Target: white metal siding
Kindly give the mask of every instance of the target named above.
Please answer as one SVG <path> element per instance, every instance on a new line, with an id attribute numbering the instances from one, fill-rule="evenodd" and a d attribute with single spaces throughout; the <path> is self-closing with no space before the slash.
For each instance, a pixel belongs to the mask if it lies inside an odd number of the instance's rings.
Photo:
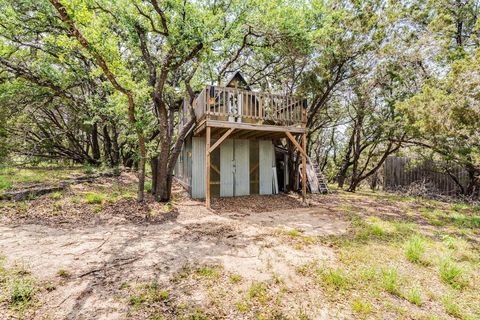
<path id="1" fill-rule="evenodd" d="M 233 189 L 234 183 L 233 174 L 234 166 L 233 168 L 234 160 L 234 156 L 233 151 L 234 143 L 232 139 L 226 139 L 219 145 L 220 151 L 220 196 L 222 197 L 233 196 L 234 188 Z"/>
<path id="2" fill-rule="evenodd" d="M 263 195 L 273 194 L 272 186 L 273 182 L 273 173 L 272 169 L 274 160 L 274 148 L 273 144 L 271 140 L 260 140 L 259 143 L 259 193 Z"/>
<path id="3" fill-rule="evenodd" d="M 250 182 L 249 165 L 250 159 L 249 154 L 250 150 L 249 145 L 249 140 L 243 139 L 237 139 L 234 141 L 235 145 L 234 153 L 235 161 L 235 196 L 241 196 L 250 194 Z"/>
<path id="4" fill-rule="evenodd" d="M 192 185 L 191 194 L 192 198 L 205 198 L 205 168 L 206 164 L 205 147 L 205 137 L 193 137 L 192 140 Z"/>

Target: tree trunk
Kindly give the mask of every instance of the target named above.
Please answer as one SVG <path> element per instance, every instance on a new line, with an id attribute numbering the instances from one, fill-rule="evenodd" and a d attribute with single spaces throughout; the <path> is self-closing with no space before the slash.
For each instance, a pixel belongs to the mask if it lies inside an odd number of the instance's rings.
<path id="1" fill-rule="evenodd" d="M 479 183 L 478 178 L 479 180 L 479 174 L 475 168 L 474 166 L 468 165 L 467 169 L 469 180 L 465 191 L 466 195 L 471 196 L 472 196 L 479 192 Z"/>
<path id="2" fill-rule="evenodd" d="M 98 162 L 99 161 L 101 156 L 100 152 L 100 148 L 98 138 L 98 127 L 97 123 L 95 123 L 92 128 L 91 136 L 92 152 L 93 159 Z"/>
<path id="3" fill-rule="evenodd" d="M 120 156 L 121 152 L 118 141 L 118 134 L 115 122 L 112 122 L 111 125 L 112 135 L 111 139 L 112 143 L 112 159 L 115 166 L 119 165 L 120 163 Z"/>
<path id="4" fill-rule="evenodd" d="M 170 187 L 172 183 L 168 181 L 171 175 L 168 171 L 168 153 L 169 145 L 160 148 L 160 154 L 158 158 L 157 174 L 156 189 L 156 200 L 161 202 L 165 202 L 169 201 L 171 193 Z"/>
<path id="5" fill-rule="evenodd" d="M 151 161 L 152 182 L 152 188 L 151 192 L 154 196 L 155 195 L 157 190 L 158 172 L 158 157 L 153 157 Z"/>
<path id="6" fill-rule="evenodd" d="M 105 162 L 109 162 L 110 166 L 113 167 L 114 165 L 113 157 L 112 152 L 112 145 L 107 125 L 106 124 L 103 126 L 104 146 L 104 150 Z"/>
<path id="7" fill-rule="evenodd" d="M 339 188 L 343 189 L 347 174 L 347 172 L 350 167 L 351 163 L 350 159 L 353 145 L 355 132 L 353 131 L 349 141 L 345 155 L 343 161 L 342 159 L 342 164 L 336 178 L 338 185 Z"/>

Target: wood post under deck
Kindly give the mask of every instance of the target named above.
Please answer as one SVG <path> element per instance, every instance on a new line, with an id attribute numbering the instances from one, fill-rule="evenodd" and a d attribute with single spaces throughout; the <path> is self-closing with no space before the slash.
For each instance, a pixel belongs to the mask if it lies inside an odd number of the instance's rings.
<path id="1" fill-rule="evenodd" d="M 210 175 L 211 159 L 210 153 L 211 133 L 211 127 L 207 126 L 206 129 L 206 180 L 205 196 L 206 202 L 206 209 L 210 209 L 211 204 L 210 193 L 210 179 L 211 173 Z"/>
<path id="2" fill-rule="evenodd" d="M 291 133 L 287 131 L 286 134 L 289 139 L 300 153 L 302 158 L 302 197 L 304 204 L 306 200 L 306 183 L 307 185 L 306 168 L 307 157 L 306 148 L 307 142 L 306 133 L 302 133 L 302 138 L 301 145 L 297 142 L 295 138 Z"/>
<path id="3" fill-rule="evenodd" d="M 306 186 L 307 182 L 306 165 L 306 146 L 307 144 L 306 133 L 302 134 L 302 146 L 303 152 L 301 152 L 302 156 L 302 194 L 303 202 L 305 205 L 306 201 Z"/>

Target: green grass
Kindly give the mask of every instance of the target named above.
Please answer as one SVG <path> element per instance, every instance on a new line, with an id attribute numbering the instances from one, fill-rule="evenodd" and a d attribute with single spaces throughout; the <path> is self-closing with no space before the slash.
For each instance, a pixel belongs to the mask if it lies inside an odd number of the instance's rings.
<path id="1" fill-rule="evenodd" d="M 335 290 L 342 289 L 347 287 L 349 283 L 348 277 L 344 271 L 340 269 L 327 269 L 325 270 L 318 270 L 318 278 L 319 282 L 323 284 L 324 286 Z"/>
<path id="2" fill-rule="evenodd" d="M 364 315 L 367 315 L 371 313 L 373 308 L 372 304 L 370 302 L 356 299 L 352 301 L 352 308 L 356 313 Z"/>
<path id="3" fill-rule="evenodd" d="M 458 264 L 448 257 L 449 258 L 444 258 L 440 261 L 439 268 L 439 273 L 442 281 L 450 285 L 454 288 L 459 289 L 463 288 L 465 286 L 465 282 L 463 278 L 464 272 L 463 268 L 458 265 Z"/>
<path id="4" fill-rule="evenodd" d="M 405 255 L 407 259 L 411 262 L 416 263 L 420 263 L 425 252 L 425 240 L 418 236 L 414 236 L 408 240 L 405 245 Z"/>
<path id="5" fill-rule="evenodd" d="M 462 313 L 460 306 L 456 303 L 454 301 L 450 296 L 444 296 L 442 300 L 443 307 L 445 308 L 445 312 L 449 315 L 458 318 L 463 318 Z"/>
<path id="6" fill-rule="evenodd" d="M 455 213 L 449 217 L 450 221 L 455 225 L 460 228 L 468 228 L 473 229 L 480 228 L 480 216 L 471 216 L 459 213 Z"/>
<path id="7" fill-rule="evenodd" d="M 8 190 L 12 188 L 13 184 L 11 181 L 7 180 L 7 178 L 3 176 L 0 176 L 0 191 L 3 191 Z"/>
<path id="8" fill-rule="evenodd" d="M 12 310 L 18 313 L 19 317 L 22 318 L 21 314 L 32 306 L 36 300 L 36 294 L 39 289 L 36 281 L 24 267 L 17 265 L 11 268 L 7 268 L 4 266 L 5 260 L 0 257 L 0 306 L 4 303 Z"/>
<path id="9" fill-rule="evenodd" d="M 54 192 L 49 195 L 49 197 L 55 200 L 59 200 L 59 199 L 63 198 L 63 193 L 59 191 L 55 192 Z"/>
<path id="10" fill-rule="evenodd" d="M 241 275 L 237 274 L 233 274 L 229 275 L 229 278 L 231 282 L 235 284 L 241 282 L 243 278 L 242 277 Z"/>
<path id="11" fill-rule="evenodd" d="M 392 295 L 399 296 L 400 294 L 398 277 L 398 273 L 396 269 L 390 268 L 382 271 L 381 276 L 381 281 L 383 289 Z"/>
<path id="12" fill-rule="evenodd" d="M 52 169 L 44 168 L 40 167 L 36 168 L 23 168 L 5 167 L 0 169 L 0 192 L 14 188 L 17 186 L 28 184 L 51 184 L 68 178 L 72 175 L 81 173 L 81 167 L 62 168 Z"/>
<path id="13" fill-rule="evenodd" d="M 57 272 L 57 275 L 60 277 L 65 279 L 70 278 L 71 275 L 70 274 L 67 270 L 63 269 L 59 269 Z"/>
<path id="14" fill-rule="evenodd" d="M 11 282 L 10 287 L 10 303 L 12 307 L 21 309 L 25 307 L 32 302 L 34 294 L 36 290 L 32 280 L 24 278 L 18 278 L 20 279 L 15 279 Z"/>
<path id="15" fill-rule="evenodd" d="M 234 304 L 236 305 L 235 306 L 236 310 L 242 313 L 248 312 L 250 310 L 250 306 L 247 303 L 243 302 L 238 302 Z"/>
<path id="16" fill-rule="evenodd" d="M 411 303 L 418 306 L 422 306 L 423 303 L 421 293 L 419 289 L 415 287 L 411 289 L 406 296 L 406 299 Z"/>
<path id="17" fill-rule="evenodd" d="M 157 302 L 166 301 L 170 298 L 170 293 L 166 290 L 160 289 L 158 283 L 153 282 L 151 283 L 142 285 L 138 287 L 137 292 L 129 297 L 129 305 L 136 309 L 140 308 L 144 304 L 148 304 L 146 305 L 152 304 Z"/>
<path id="18" fill-rule="evenodd" d="M 298 230 L 296 229 L 292 229 L 287 232 L 287 234 L 288 236 L 293 237 L 299 237 L 303 234 Z"/>
<path id="19" fill-rule="evenodd" d="M 218 269 L 214 267 L 206 266 L 202 266 L 196 270 L 197 275 L 207 278 L 218 278 L 220 277 L 220 273 Z"/>
<path id="20" fill-rule="evenodd" d="M 270 298 L 268 294 L 268 288 L 266 284 L 262 282 L 254 282 L 252 284 L 248 290 L 248 297 L 250 300 L 254 300 L 259 302 L 261 304 L 266 304 L 270 299 Z"/>
<path id="21" fill-rule="evenodd" d="M 105 195 L 97 193 L 86 193 L 84 196 L 85 201 L 90 204 L 102 204 L 107 198 Z"/>

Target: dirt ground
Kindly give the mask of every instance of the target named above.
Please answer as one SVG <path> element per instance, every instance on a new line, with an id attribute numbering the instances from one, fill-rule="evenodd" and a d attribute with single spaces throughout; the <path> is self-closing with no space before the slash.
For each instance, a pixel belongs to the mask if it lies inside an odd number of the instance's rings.
<path id="1" fill-rule="evenodd" d="M 189 199 L 180 188 L 176 187 L 174 193 L 177 200 L 172 211 L 152 219 L 142 218 L 142 214 L 128 214 L 133 207 L 139 211 L 138 206 L 132 199 L 115 204 L 101 217 L 82 219 L 81 213 L 66 212 L 56 215 L 29 214 L 13 217 L 7 215 L 0 226 L 0 250 L 10 262 L 25 264 L 35 277 L 44 281 L 58 281 L 58 270 L 66 270 L 70 276 L 44 298 L 42 305 L 32 314 L 33 318 L 72 319 L 122 319 L 128 312 L 128 305 L 116 299 L 115 293 L 123 283 L 149 281 L 153 276 L 160 282 L 166 282 L 184 266 L 201 264 L 222 265 L 227 272 L 238 274 L 245 279 L 260 281 L 269 279 L 273 270 L 293 283 L 296 282 L 294 268 L 314 258 L 327 260 L 334 259 L 333 251 L 327 247 L 317 247 L 301 252 L 283 244 L 274 234 L 282 229 L 296 229 L 311 235 L 332 235 L 345 233 L 349 222 L 321 207 L 303 208 L 298 198 L 292 196 L 250 197 L 214 201 L 212 211 L 206 210 L 202 202 Z M 45 203 L 29 204 L 32 208 L 27 210 L 40 210 L 51 205 L 49 197 L 45 197 Z M 154 207 L 159 206 L 150 199 L 145 206 Z M 73 192 L 77 192 L 85 186 L 75 186 Z M 267 263 L 274 266 L 272 270 L 266 270 Z M 257 204 L 250 207 L 248 201 Z M 119 214 L 111 213 L 114 208 Z"/>
<path id="2" fill-rule="evenodd" d="M 235 319 L 261 319 L 252 301 L 247 309 L 242 307 L 243 295 L 258 297 L 259 309 L 272 318 L 313 319 L 356 318 L 350 309 L 340 301 L 326 299 L 321 291 L 314 291 L 310 278 L 303 277 L 297 270 L 313 261 L 321 266 L 338 264 L 339 254 L 329 241 L 317 240 L 346 236 L 351 228 L 351 219 L 344 206 L 362 206 L 365 210 L 382 207 L 376 210 L 379 216 L 394 219 L 401 211 L 390 203 L 374 200 L 374 205 L 364 198 L 345 200 L 338 194 L 310 196 L 309 207 L 303 207 L 297 195 L 257 196 L 214 200 L 211 211 L 205 209 L 203 202 L 191 200 L 180 187 L 175 186 L 173 202 L 169 205 L 157 204 L 150 197 L 144 205 L 137 204 L 134 199 L 134 177 L 124 174 L 120 179 L 105 178 L 95 183 L 74 186 L 64 195 L 44 196 L 21 205 L 2 206 L 0 218 L 0 254 L 5 256 L 7 266 L 22 264 L 40 284 L 48 283 L 50 289 L 39 289 L 34 306 L 20 316 L 29 319 L 161 319 L 165 318 L 208 319 L 212 318 Z M 153 298 L 138 291 L 153 281 L 169 293 L 167 298 Z M 269 288 L 286 298 L 276 305 L 270 293 L 267 304 L 261 298 L 264 291 L 260 285 L 258 295 L 251 285 L 269 283 Z M 87 202 L 83 197 L 93 192 L 111 194 L 117 192 L 115 197 Z M 0 304 L 0 318 L 17 317 L 15 313 Z M 273 305 L 281 311 L 282 316 L 275 317 Z M 228 303 L 236 301 L 232 307 L 221 307 L 221 303 Z"/>

